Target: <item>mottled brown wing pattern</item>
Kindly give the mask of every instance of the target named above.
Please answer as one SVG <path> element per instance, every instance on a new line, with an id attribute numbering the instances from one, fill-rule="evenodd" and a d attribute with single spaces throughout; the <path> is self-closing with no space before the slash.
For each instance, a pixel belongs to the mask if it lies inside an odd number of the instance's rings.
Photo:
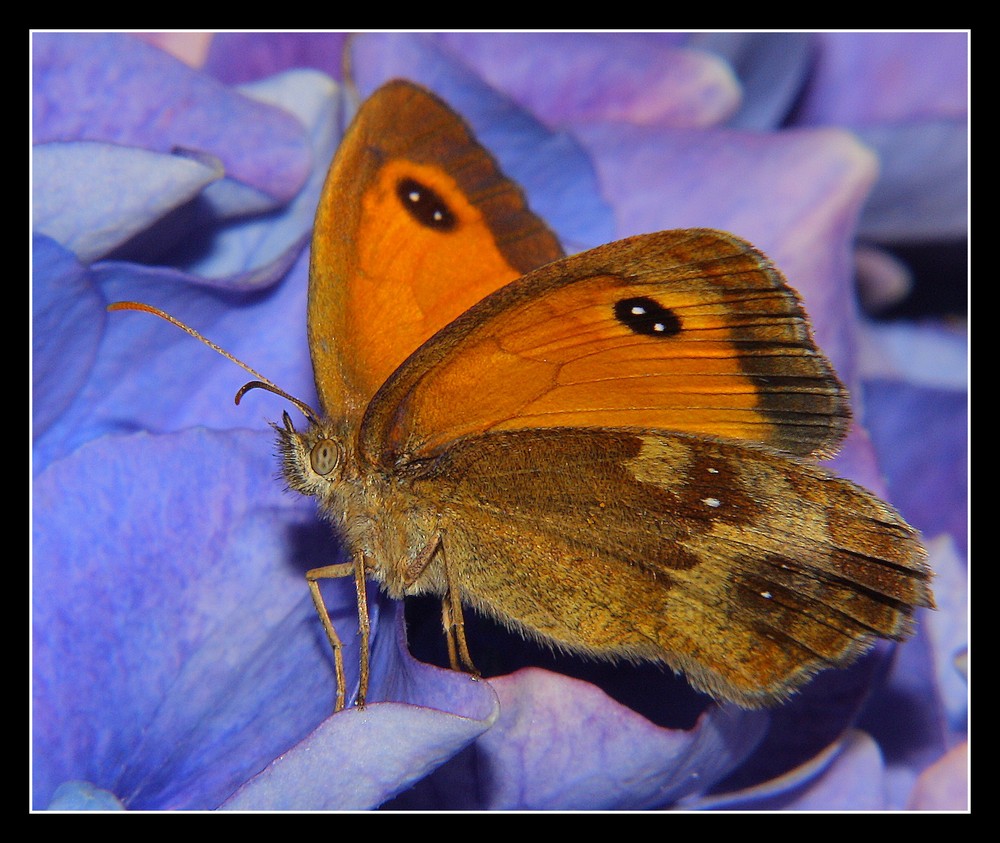
<path id="1" fill-rule="evenodd" d="M 819 669 L 846 665 L 879 637 L 900 639 L 909 634 L 914 607 L 932 605 L 924 552 L 916 534 L 891 508 L 863 489 L 820 468 L 765 449 L 709 438 L 626 430 L 564 430 L 498 432 L 456 443 L 424 467 L 413 488 L 422 501 L 440 510 L 445 552 L 459 573 L 463 599 L 513 627 L 556 646 L 593 656 L 659 661 L 685 673 L 697 688 L 744 705 L 759 705 L 785 697 Z"/>

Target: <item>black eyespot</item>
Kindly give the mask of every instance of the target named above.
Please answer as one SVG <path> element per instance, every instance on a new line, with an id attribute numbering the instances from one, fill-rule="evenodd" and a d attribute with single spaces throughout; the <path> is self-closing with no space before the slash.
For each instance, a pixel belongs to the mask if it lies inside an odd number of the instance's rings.
<path id="1" fill-rule="evenodd" d="M 397 183 L 396 192 L 403 206 L 414 219 L 423 226 L 440 231 L 452 231 L 457 223 L 457 219 L 444 199 L 433 189 L 411 178 L 404 178 Z"/>
<path id="2" fill-rule="evenodd" d="M 615 317 L 623 324 L 637 334 L 659 337 L 675 336 L 681 329 L 680 320 L 674 312 L 648 297 L 633 297 L 616 302 L 614 308 Z"/>

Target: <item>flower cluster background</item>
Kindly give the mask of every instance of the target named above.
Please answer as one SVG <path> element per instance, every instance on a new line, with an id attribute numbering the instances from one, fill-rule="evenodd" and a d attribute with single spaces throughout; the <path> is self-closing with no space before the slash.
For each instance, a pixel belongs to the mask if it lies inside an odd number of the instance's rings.
<path id="1" fill-rule="evenodd" d="M 32 33 L 32 809 L 411 809 L 966 810 L 968 806 L 967 274 L 969 35 L 963 32 L 570 34 Z M 572 253 L 638 232 L 705 226 L 734 231 L 768 253 L 802 295 L 820 343 L 853 393 L 858 423 L 832 468 L 887 497 L 926 537 L 938 609 L 920 612 L 918 634 L 901 647 L 882 646 L 848 670 L 824 674 L 784 707 L 754 713 L 716 704 L 660 669 L 591 665 L 553 655 L 482 623 L 469 632 L 488 682 L 442 669 L 436 619 L 373 595 L 372 705 L 333 716 L 332 663 L 303 579 L 305 569 L 341 560 L 341 550 L 308 501 L 282 489 L 269 426 L 287 406 L 275 396 L 255 392 L 236 408 L 231 397 L 246 378 L 232 364 L 161 320 L 135 313 L 106 313 L 110 300 L 141 300 L 173 313 L 307 403 L 317 404 L 304 329 L 308 247 L 313 214 L 326 170 L 357 100 L 395 76 L 425 84 L 460 112 Z M 348 683 L 358 686 L 353 584 L 333 581 L 323 592 L 347 647 Z"/>

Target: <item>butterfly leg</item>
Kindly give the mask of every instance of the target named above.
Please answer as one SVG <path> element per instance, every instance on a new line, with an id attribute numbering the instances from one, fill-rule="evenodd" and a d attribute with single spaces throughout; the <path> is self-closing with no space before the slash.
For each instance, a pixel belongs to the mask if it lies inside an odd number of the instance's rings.
<path id="1" fill-rule="evenodd" d="M 481 675 L 472 661 L 465 638 L 463 614 L 461 604 L 457 573 L 445 552 L 443 532 L 438 532 L 432 541 L 426 545 L 415 559 L 406 566 L 406 584 L 410 585 L 416 582 L 436 555 L 440 553 L 444 562 L 447 587 L 447 592 L 442 601 L 442 622 L 447 645 L 451 670 L 462 670 L 476 677 Z"/>
<path id="2" fill-rule="evenodd" d="M 442 539 L 439 535 L 437 543 L 444 560 L 448 591 L 442 601 L 442 619 L 448 650 L 450 665 L 453 670 L 463 669 L 475 678 L 482 676 L 471 659 L 465 635 L 464 620 L 457 574 L 454 569 L 454 565 L 449 563 Z"/>
<path id="3" fill-rule="evenodd" d="M 305 573 L 313 602 L 333 652 L 337 690 L 336 694 L 335 713 L 345 708 L 346 683 L 343 660 L 343 648 L 342 643 L 333 625 L 319 589 L 318 580 L 354 576 L 357 595 L 359 622 L 359 632 L 361 636 L 360 653 L 360 685 L 356 705 L 363 707 L 368 685 L 369 673 L 369 644 L 370 628 L 367 607 L 363 557 L 354 562 L 338 564 L 312 569 Z"/>

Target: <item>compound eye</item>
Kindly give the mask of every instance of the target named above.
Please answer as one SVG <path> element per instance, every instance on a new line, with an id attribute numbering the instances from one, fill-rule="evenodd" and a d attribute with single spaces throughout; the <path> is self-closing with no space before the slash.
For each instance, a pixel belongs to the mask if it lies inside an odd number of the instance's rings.
<path id="1" fill-rule="evenodd" d="M 310 454 L 310 460 L 313 471 L 320 476 L 327 476 L 337 468 L 341 458 L 341 449 L 336 441 L 329 439 L 320 439 L 313 447 Z"/>

